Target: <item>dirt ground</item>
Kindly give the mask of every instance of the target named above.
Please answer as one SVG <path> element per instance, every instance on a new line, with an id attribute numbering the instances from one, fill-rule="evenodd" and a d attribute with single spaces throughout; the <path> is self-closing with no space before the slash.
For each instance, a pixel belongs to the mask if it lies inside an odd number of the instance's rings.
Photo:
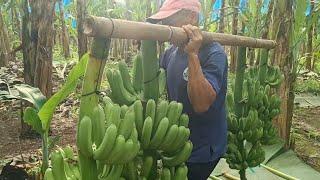
<path id="1" fill-rule="evenodd" d="M 13 157 L 18 155 L 23 154 L 28 156 L 39 151 L 41 147 L 41 141 L 40 137 L 32 136 L 34 137 L 21 137 L 20 134 L 21 127 L 20 112 L 18 106 L 8 106 L 8 104 L 0 104 L 0 143 L 0 160 L 9 159 Z M 77 102 L 71 99 L 62 104 L 57 110 L 52 121 L 50 135 L 52 137 L 60 137 L 57 145 L 62 146 L 69 145 L 74 145 L 76 133 L 76 128 L 77 119 L 73 115 L 72 111 L 76 111 L 74 107 L 78 105 Z"/>
<path id="2" fill-rule="evenodd" d="M 306 163 L 310 165 L 317 170 L 320 171 L 320 107 L 314 107 L 312 108 L 296 108 L 295 110 L 292 130 L 295 141 L 295 145 L 294 147 L 295 151 L 301 159 L 303 159 Z"/>
<path id="3" fill-rule="evenodd" d="M 18 101 L 12 101 L 10 102 L 0 102 L 0 171 L 4 165 L 12 160 L 17 161 L 36 162 L 41 156 L 41 139 L 39 135 L 31 134 L 27 136 L 21 136 L 20 131 L 21 133 L 20 102 Z M 74 147 L 76 134 L 77 112 L 79 105 L 78 99 L 73 94 L 66 100 L 57 107 L 51 124 L 50 135 L 51 138 L 60 138 L 56 145 L 61 146 L 70 145 Z M 21 61 L 13 62 L 14 68 L 7 69 L 0 75 L 0 79 L 7 81 L 11 84 L 13 80 L 23 81 L 23 65 Z M 53 71 L 53 91 L 56 92 L 63 82 L 63 75 L 58 75 L 57 68 L 63 69 L 60 67 L 56 67 Z M 72 68 L 72 64 L 68 65 L 65 74 Z"/>

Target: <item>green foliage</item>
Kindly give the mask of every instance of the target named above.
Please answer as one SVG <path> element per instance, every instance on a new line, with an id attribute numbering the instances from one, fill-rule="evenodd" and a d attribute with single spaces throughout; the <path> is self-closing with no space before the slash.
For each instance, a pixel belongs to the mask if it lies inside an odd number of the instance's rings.
<path id="1" fill-rule="evenodd" d="M 43 130 L 42 128 L 41 121 L 38 115 L 38 111 L 35 109 L 31 107 L 27 107 L 24 112 L 24 118 L 23 116 L 24 122 L 25 122 L 31 126 L 34 130 L 40 134 L 43 134 Z"/>
<path id="2" fill-rule="evenodd" d="M 48 131 L 54 111 L 57 105 L 63 100 L 72 92 L 73 92 L 77 85 L 79 78 L 83 76 L 84 75 L 86 66 L 89 59 L 89 54 L 85 54 L 81 59 L 79 63 L 71 70 L 65 83 L 59 91 L 55 94 L 45 103 L 41 109 L 38 114 L 41 120 L 43 129 Z"/>
<path id="3" fill-rule="evenodd" d="M 19 85 L 15 85 L 15 87 L 19 92 L 21 99 L 25 100 L 29 102 L 34 105 L 37 110 L 39 111 L 45 103 L 47 99 L 46 98 L 38 88 L 35 88 L 30 86 L 26 84 L 21 84 Z"/>
<path id="4" fill-rule="evenodd" d="M 300 80 L 299 78 L 295 84 L 295 92 L 304 93 L 311 93 L 320 94 L 320 80 L 315 78 L 309 78 L 305 80 Z"/>

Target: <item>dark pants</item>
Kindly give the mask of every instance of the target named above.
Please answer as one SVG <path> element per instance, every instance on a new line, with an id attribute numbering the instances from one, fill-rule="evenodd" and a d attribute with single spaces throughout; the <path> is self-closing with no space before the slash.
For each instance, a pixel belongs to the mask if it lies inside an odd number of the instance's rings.
<path id="1" fill-rule="evenodd" d="M 220 158 L 217 160 L 212 162 L 204 163 L 187 163 L 188 171 L 188 180 L 207 180 L 207 179 L 210 175 L 218 163 L 220 159 Z"/>

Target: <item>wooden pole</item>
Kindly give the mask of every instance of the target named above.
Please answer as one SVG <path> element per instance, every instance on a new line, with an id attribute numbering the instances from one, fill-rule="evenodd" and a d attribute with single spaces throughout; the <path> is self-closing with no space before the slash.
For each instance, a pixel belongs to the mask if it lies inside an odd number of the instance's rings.
<path id="1" fill-rule="evenodd" d="M 84 29 L 84 33 L 88 36 L 94 37 L 113 38 L 125 39 L 146 40 L 169 41 L 175 43 L 180 43 L 187 42 L 188 38 L 186 34 L 182 28 L 153 24 L 116 19 L 105 18 L 103 17 L 89 16 L 85 22 Z M 276 47 L 276 42 L 271 40 L 265 40 L 242 36 L 219 33 L 206 32 L 202 32 L 203 34 L 204 44 L 214 42 L 218 42 L 223 45 L 232 46 L 239 46 L 255 48 L 261 48 L 272 49 Z"/>

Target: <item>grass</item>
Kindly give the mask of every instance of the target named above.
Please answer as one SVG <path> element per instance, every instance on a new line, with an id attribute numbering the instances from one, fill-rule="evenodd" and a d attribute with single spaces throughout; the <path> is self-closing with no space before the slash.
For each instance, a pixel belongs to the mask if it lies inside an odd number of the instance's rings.
<path id="1" fill-rule="evenodd" d="M 310 78 L 306 80 L 304 80 L 298 79 L 296 83 L 295 84 L 295 92 L 300 93 L 309 93 L 320 94 L 320 81 L 318 79 L 314 78 Z"/>

